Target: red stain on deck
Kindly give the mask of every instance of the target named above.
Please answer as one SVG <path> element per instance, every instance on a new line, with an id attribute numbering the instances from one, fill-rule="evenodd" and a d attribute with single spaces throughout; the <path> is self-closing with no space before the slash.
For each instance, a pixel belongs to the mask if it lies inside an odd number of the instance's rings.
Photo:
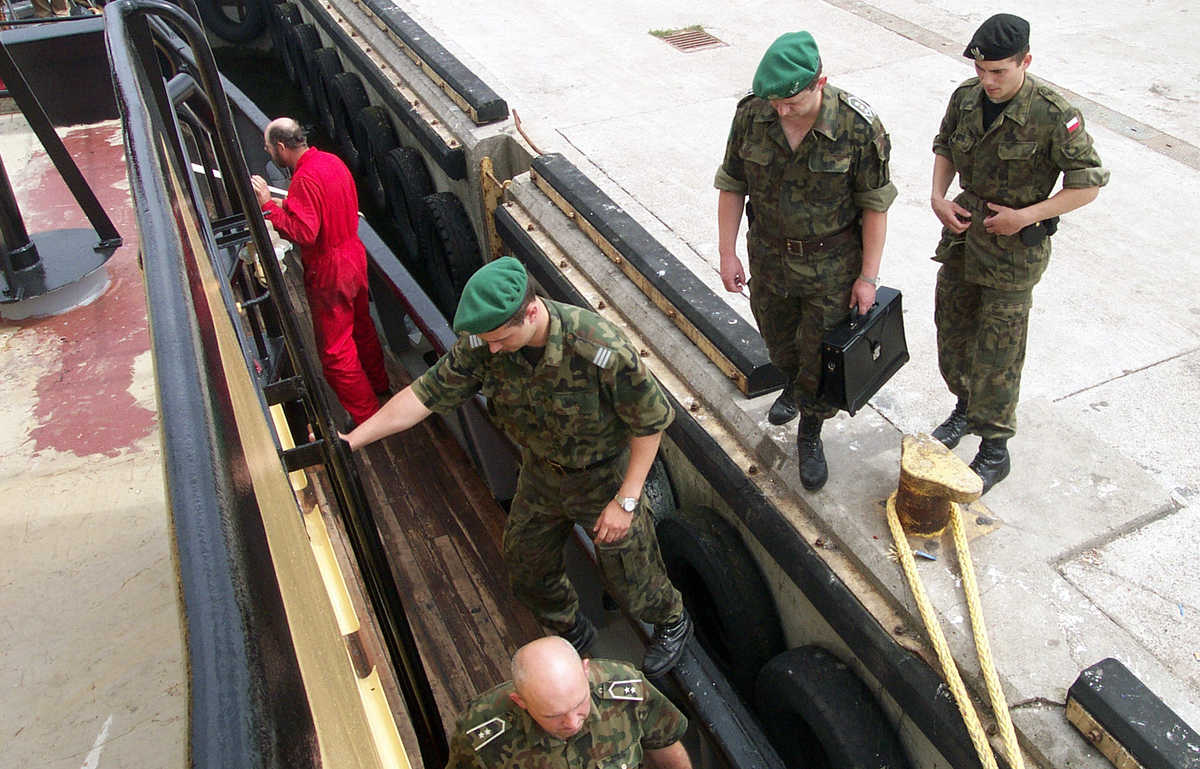
<path id="1" fill-rule="evenodd" d="M 37 451 L 49 449 L 77 454 L 115 456 L 156 429 L 157 414 L 137 404 L 130 392 L 135 358 L 149 349 L 145 300 L 140 269 L 137 264 L 138 243 L 135 217 L 128 193 L 120 125 L 112 123 L 73 130 L 63 141 L 123 239 L 123 245 L 106 264 L 111 283 L 102 296 L 85 306 L 54 317 L 18 322 L 20 326 L 49 338 L 59 350 L 56 366 L 36 382 L 35 426 L 30 432 Z M 37 179 L 10 170 L 28 232 L 91 226 L 58 173 L 38 145 L 29 169 Z"/>

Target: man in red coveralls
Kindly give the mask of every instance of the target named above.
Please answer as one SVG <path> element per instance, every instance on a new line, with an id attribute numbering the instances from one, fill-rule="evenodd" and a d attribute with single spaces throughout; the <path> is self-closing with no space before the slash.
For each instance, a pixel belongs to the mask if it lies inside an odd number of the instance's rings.
<path id="1" fill-rule="evenodd" d="M 304 270 L 304 284 L 325 377 L 352 418 L 360 425 L 379 409 L 378 396 L 390 392 L 378 336 L 368 311 L 367 267 L 365 249 L 357 235 L 358 203 L 354 180 L 344 163 L 335 155 L 308 146 L 304 130 L 293 118 L 281 117 L 269 122 L 264 134 L 265 148 L 276 165 L 294 171 L 288 193 L 281 205 L 272 201 L 266 180 L 256 175 L 250 179 L 264 214 L 281 236 L 299 246 Z"/>

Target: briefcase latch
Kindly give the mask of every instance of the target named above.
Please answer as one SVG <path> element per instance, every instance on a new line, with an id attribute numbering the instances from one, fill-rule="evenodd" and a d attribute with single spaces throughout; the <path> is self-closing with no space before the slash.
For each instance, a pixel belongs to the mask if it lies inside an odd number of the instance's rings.
<path id="1" fill-rule="evenodd" d="M 880 358 L 882 350 L 882 346 L 880 342 L 873 342 L 871 346 L 872 354 L 872 360 L 877 360 Z"/>

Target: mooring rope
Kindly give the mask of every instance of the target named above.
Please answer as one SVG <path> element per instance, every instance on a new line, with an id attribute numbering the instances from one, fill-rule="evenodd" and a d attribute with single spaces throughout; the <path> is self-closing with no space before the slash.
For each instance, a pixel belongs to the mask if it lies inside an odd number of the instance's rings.
<path id="1" fill-rule="evenodd" d="M 887 518 L 901 566 L 917 604 L 923 622 L 939 660 L 947 683 L 954 697 L 980 761 L 985 769 L 998 769 L 994 753 L 961 677 L 933 608 L 926 594 L 918 573 L 912 551 L 895 509 L 895 494 L 887 501 Z M 963 585 L 978 658 L 991 704 L 1002 738 L 1010 767 L 1014 769 L 1024 769 L 1023 760 L 1007 706 L 993 662 L 972 562 L 966 538 L 959 504 L 951 502 L 950 523 L 960 567 Z"/>

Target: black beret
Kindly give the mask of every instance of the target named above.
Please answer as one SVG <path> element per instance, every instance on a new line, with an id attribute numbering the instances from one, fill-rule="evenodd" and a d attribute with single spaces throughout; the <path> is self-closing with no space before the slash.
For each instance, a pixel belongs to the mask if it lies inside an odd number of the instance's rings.
<path id="1" fill-rule="evenodd" d="M 1008 58 L 1022 52 L 1028 47 L 1030 29 L 1029 22 L 1013 14 L 1001 13 L 988 18 L 975 32 L 963 53 L 963 56 L 977 61 L 983 60 L 996 61 Z"/>

